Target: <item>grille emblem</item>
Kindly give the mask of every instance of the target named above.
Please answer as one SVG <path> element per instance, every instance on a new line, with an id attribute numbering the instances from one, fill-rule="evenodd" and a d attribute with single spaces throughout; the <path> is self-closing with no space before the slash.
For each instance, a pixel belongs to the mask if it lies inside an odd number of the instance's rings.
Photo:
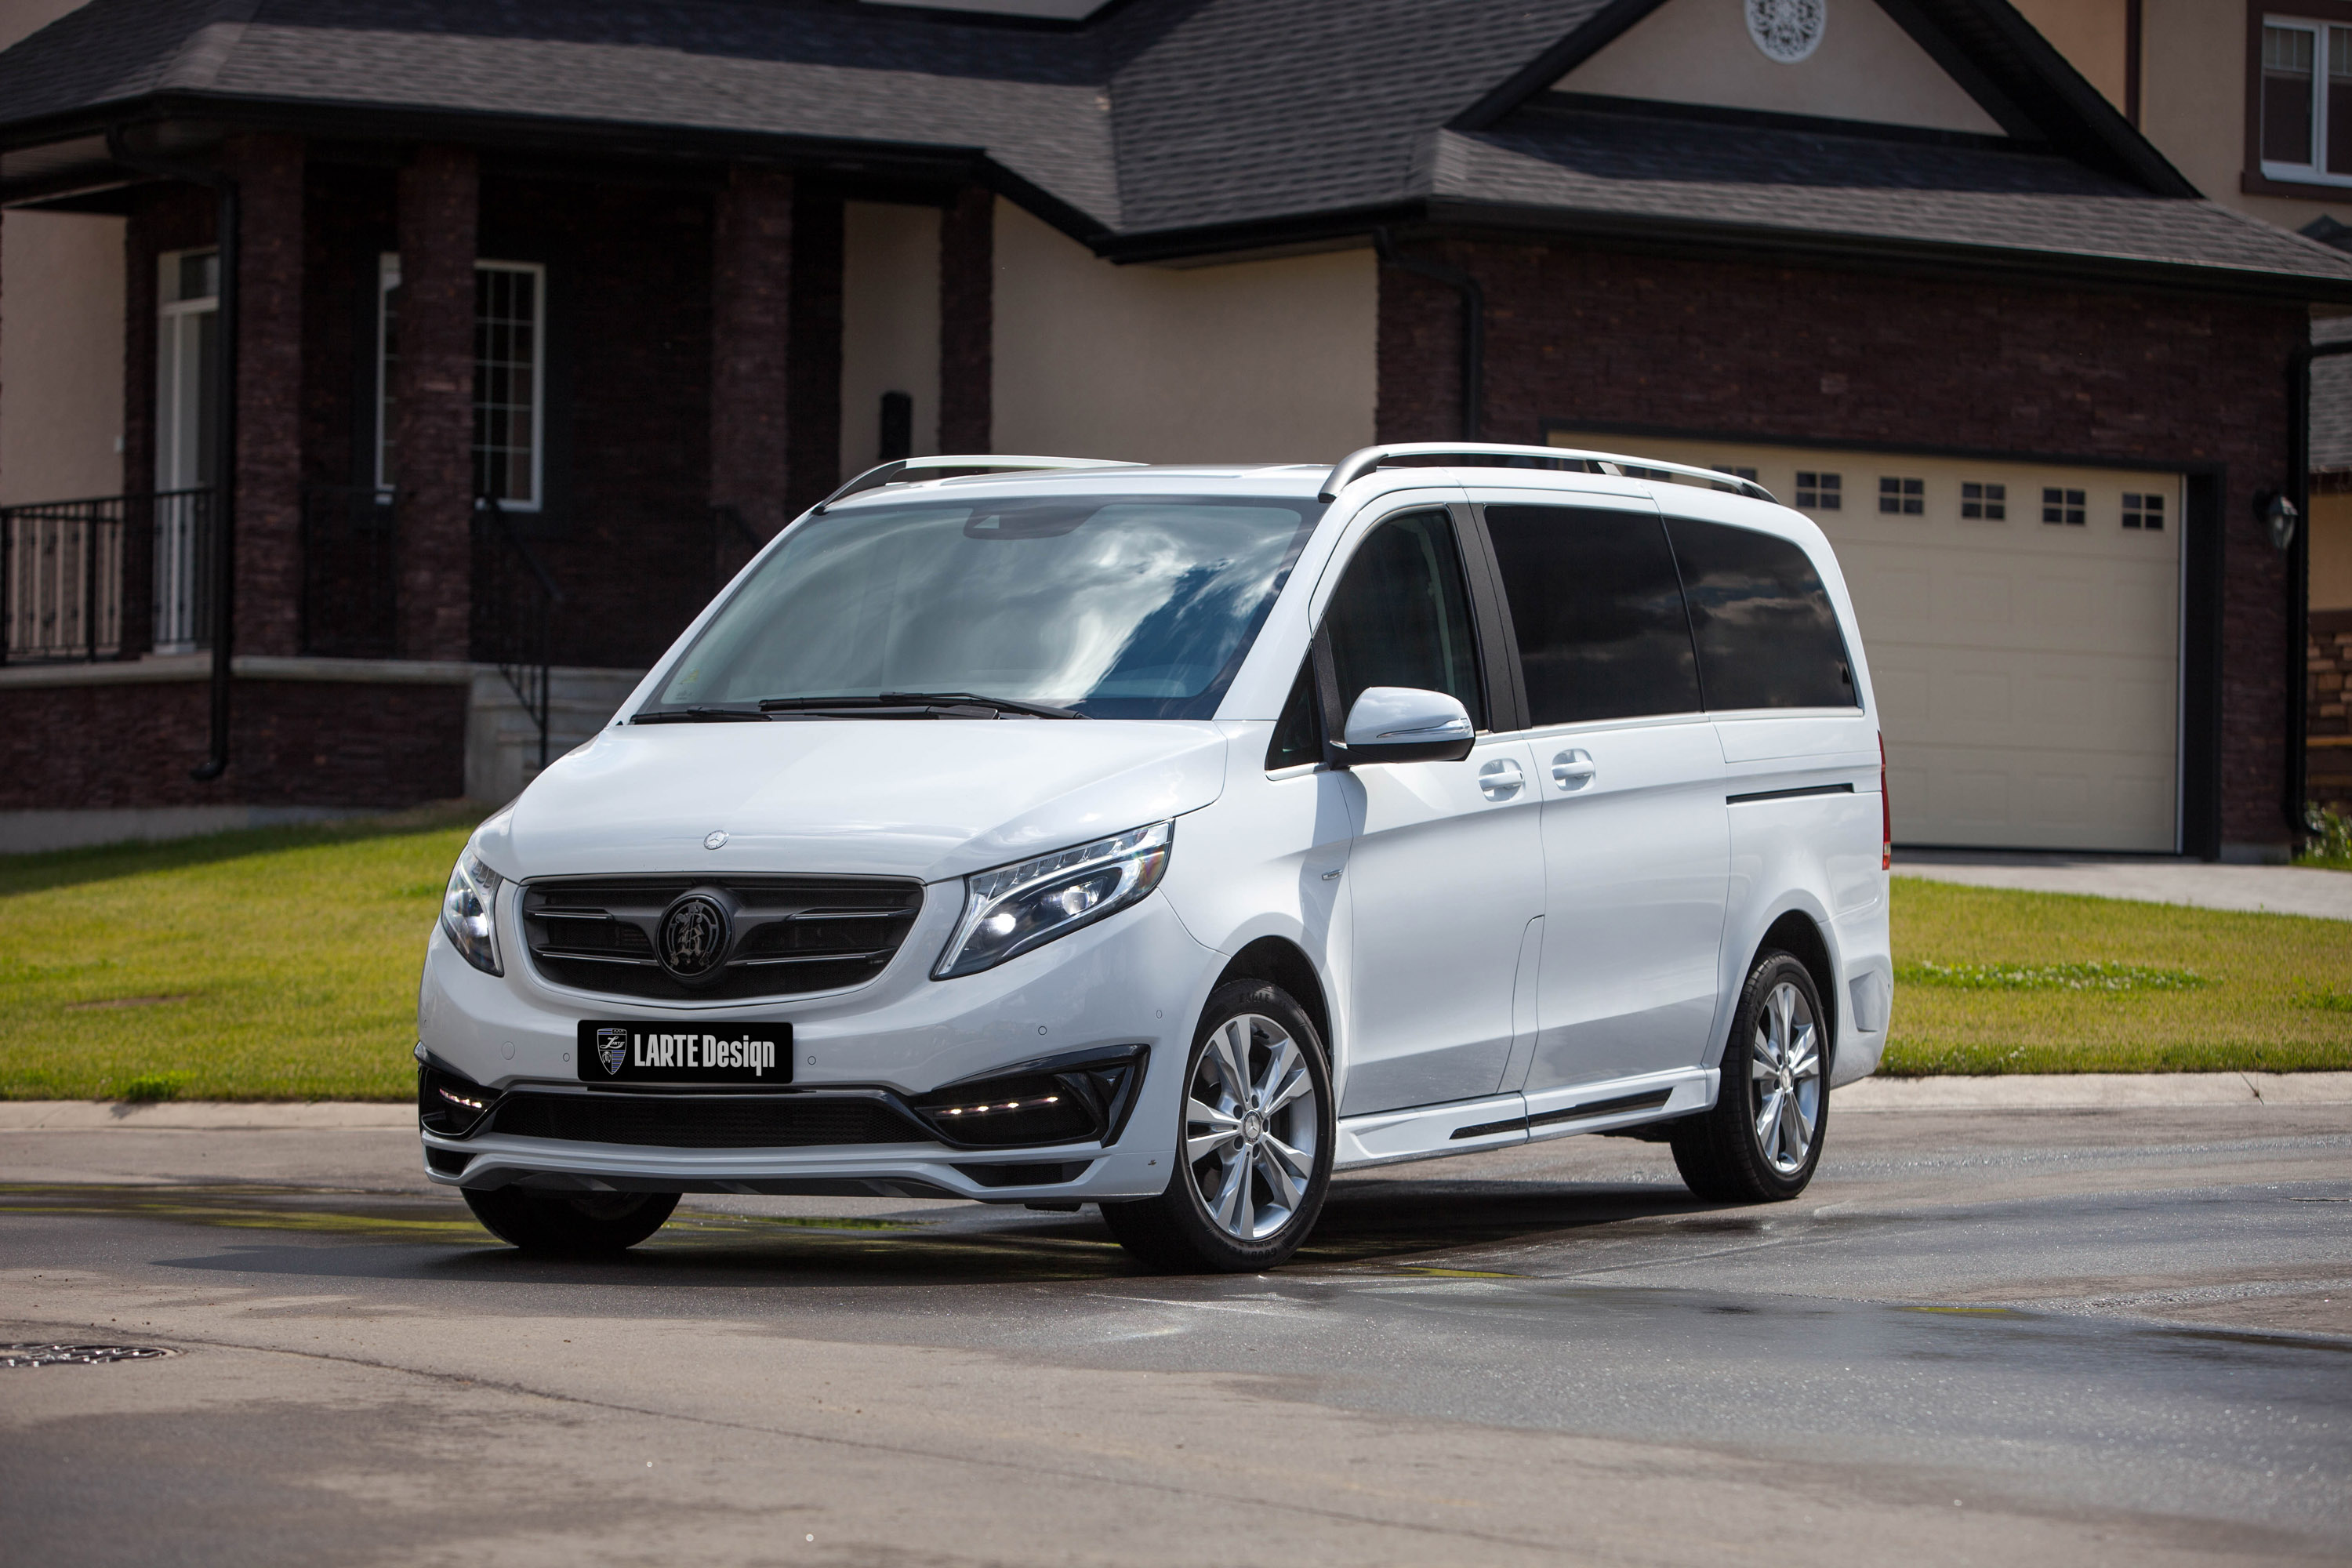
<path id="1" fill-rule="evenodd" d="M 680 900 L 666 912 L 660 927 L 660 957 L 670 973 L 682 979 L 699 978 L 717 968 L 728 944 L 729 924 L 724 910 L 708 895 L 693 894 Z"/>

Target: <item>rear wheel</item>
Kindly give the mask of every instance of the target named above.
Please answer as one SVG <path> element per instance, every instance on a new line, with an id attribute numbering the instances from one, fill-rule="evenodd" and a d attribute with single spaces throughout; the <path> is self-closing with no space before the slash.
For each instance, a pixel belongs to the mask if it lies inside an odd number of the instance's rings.
<path id="1" fill-rule="evenodd" d="M 1690 1190 L 1702 1197 L 1745 1202 L 1782 1201 L 1802 1193 L 1816 1168 L 1826 1128 L 1829 1095 L 1824 1015 L 1811 973 L 1785 951 L 1760 953 L 1748 979 L 1722 1065 L 1717 1104 L 1712 1110 L 1675 1124 L 1670 1140 L 1676 1164 Z"/>
<path id="2" fill-rule="evenodd" d="M 462 1189 L 465 1200 L 481 1224 L 495 1236 L 525 1252 L 561 1257 L 614 1256 L 648 1237 L 667 1220 L 679 1200 L 677 1193 L 541 1193 L 513 1185 L 489 1190 Z"/>
<path id="3" fill-rule="evenodd" d="M 1105 1220 L 1125 1248 L 1158 1267 L 1177 1271 L 1244 1272 L 1274 1268 L 1288 1258 L 1313 1228 L 1329 1184 L 1333 1127 L 1329 1079 L 1321 1043 L 1310 1020 L 1286 992 L 1264 982 L 1244 981 L 1223 986 L 1211 998 L 1187 1063 L 1176 1166 L 1167 1190 L 1155 1199 L 1101 1205 Z"/>

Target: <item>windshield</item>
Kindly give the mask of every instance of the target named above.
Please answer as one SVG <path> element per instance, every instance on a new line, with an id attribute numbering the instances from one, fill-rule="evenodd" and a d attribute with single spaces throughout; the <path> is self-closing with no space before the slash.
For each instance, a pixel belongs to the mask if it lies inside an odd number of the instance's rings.
<path id="1" fill-rule="evenodd" d="M 1093 718 L 1211 718 L 1322 509 L 1305 500 L 1095 495 L 855 507 L 804 519 L 733 595 L 676 663 L 649 713 L 892 693 L 960 693 L 1060 708 Z"/>

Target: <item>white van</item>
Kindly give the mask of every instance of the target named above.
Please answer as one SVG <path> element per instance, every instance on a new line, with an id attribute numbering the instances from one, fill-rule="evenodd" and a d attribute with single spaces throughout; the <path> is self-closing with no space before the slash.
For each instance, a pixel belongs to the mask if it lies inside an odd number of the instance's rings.
<path id="1" fill-rule="evenodd" d="M 948 458 L 885 465 L 793 522 L 712 603 L 604 729 L 479 828 L 459 858 L 424 970 L 417 1051 L 425 1162 L 498 1236 L 525 1249 L 609 1252 L 650 1236 L 685 1192 L 941 1196 L 1099 1211 L 1122 1244 L 1161 1268 L 1249 1270 L 1279 1264 L 1312 1229 L 1333 1172 L 1596 1131 L 1665 1140 L 1694 1192 L 1747 1202 L 1795 1196 L 1820 1159 L 1832 1089 L 1875 1070 L 1891 1005 L 1885 789 L 1877 714 L 1846 587 L 1822 533 L 1747 479 L 1640 458 L 1539 447 L 1418 444 L 1360 450 L 1336 467 L 1158 468 L 1045 458 Z"/>

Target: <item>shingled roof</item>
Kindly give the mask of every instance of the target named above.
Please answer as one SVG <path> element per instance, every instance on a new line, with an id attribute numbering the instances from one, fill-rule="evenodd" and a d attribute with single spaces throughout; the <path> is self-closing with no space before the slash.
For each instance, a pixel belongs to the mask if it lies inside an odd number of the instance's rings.
<path id="1" fill-rule="evenodd" d="M 496 145 L 665 148 L 829 168 L 977 174 L 1108 256 L 1205 255 L 1423 221 L 1926 254 L 2056 272 L 2105 272 L 2277 295 L 2352 300 L 2352 258 L 2203 202 L 2000 0 L 1904 0 L 1940 58 L 1958 61 L 2011 138 L 1998 144 L 1768 121 L 1729 132 L 1703 116 L 1585 111 L 1545 90 L 1564 68 L 1646 14 L 1654 0 L 1124 0 L 1078 26 L 1045 26 L 829 0 L 94 0 L 0 55 L 0 195 L 18 197 L 108 174 L 99 135 L 109 123 L 153 119 L 299 125 L 322 135 L 441 135 Z"/>

